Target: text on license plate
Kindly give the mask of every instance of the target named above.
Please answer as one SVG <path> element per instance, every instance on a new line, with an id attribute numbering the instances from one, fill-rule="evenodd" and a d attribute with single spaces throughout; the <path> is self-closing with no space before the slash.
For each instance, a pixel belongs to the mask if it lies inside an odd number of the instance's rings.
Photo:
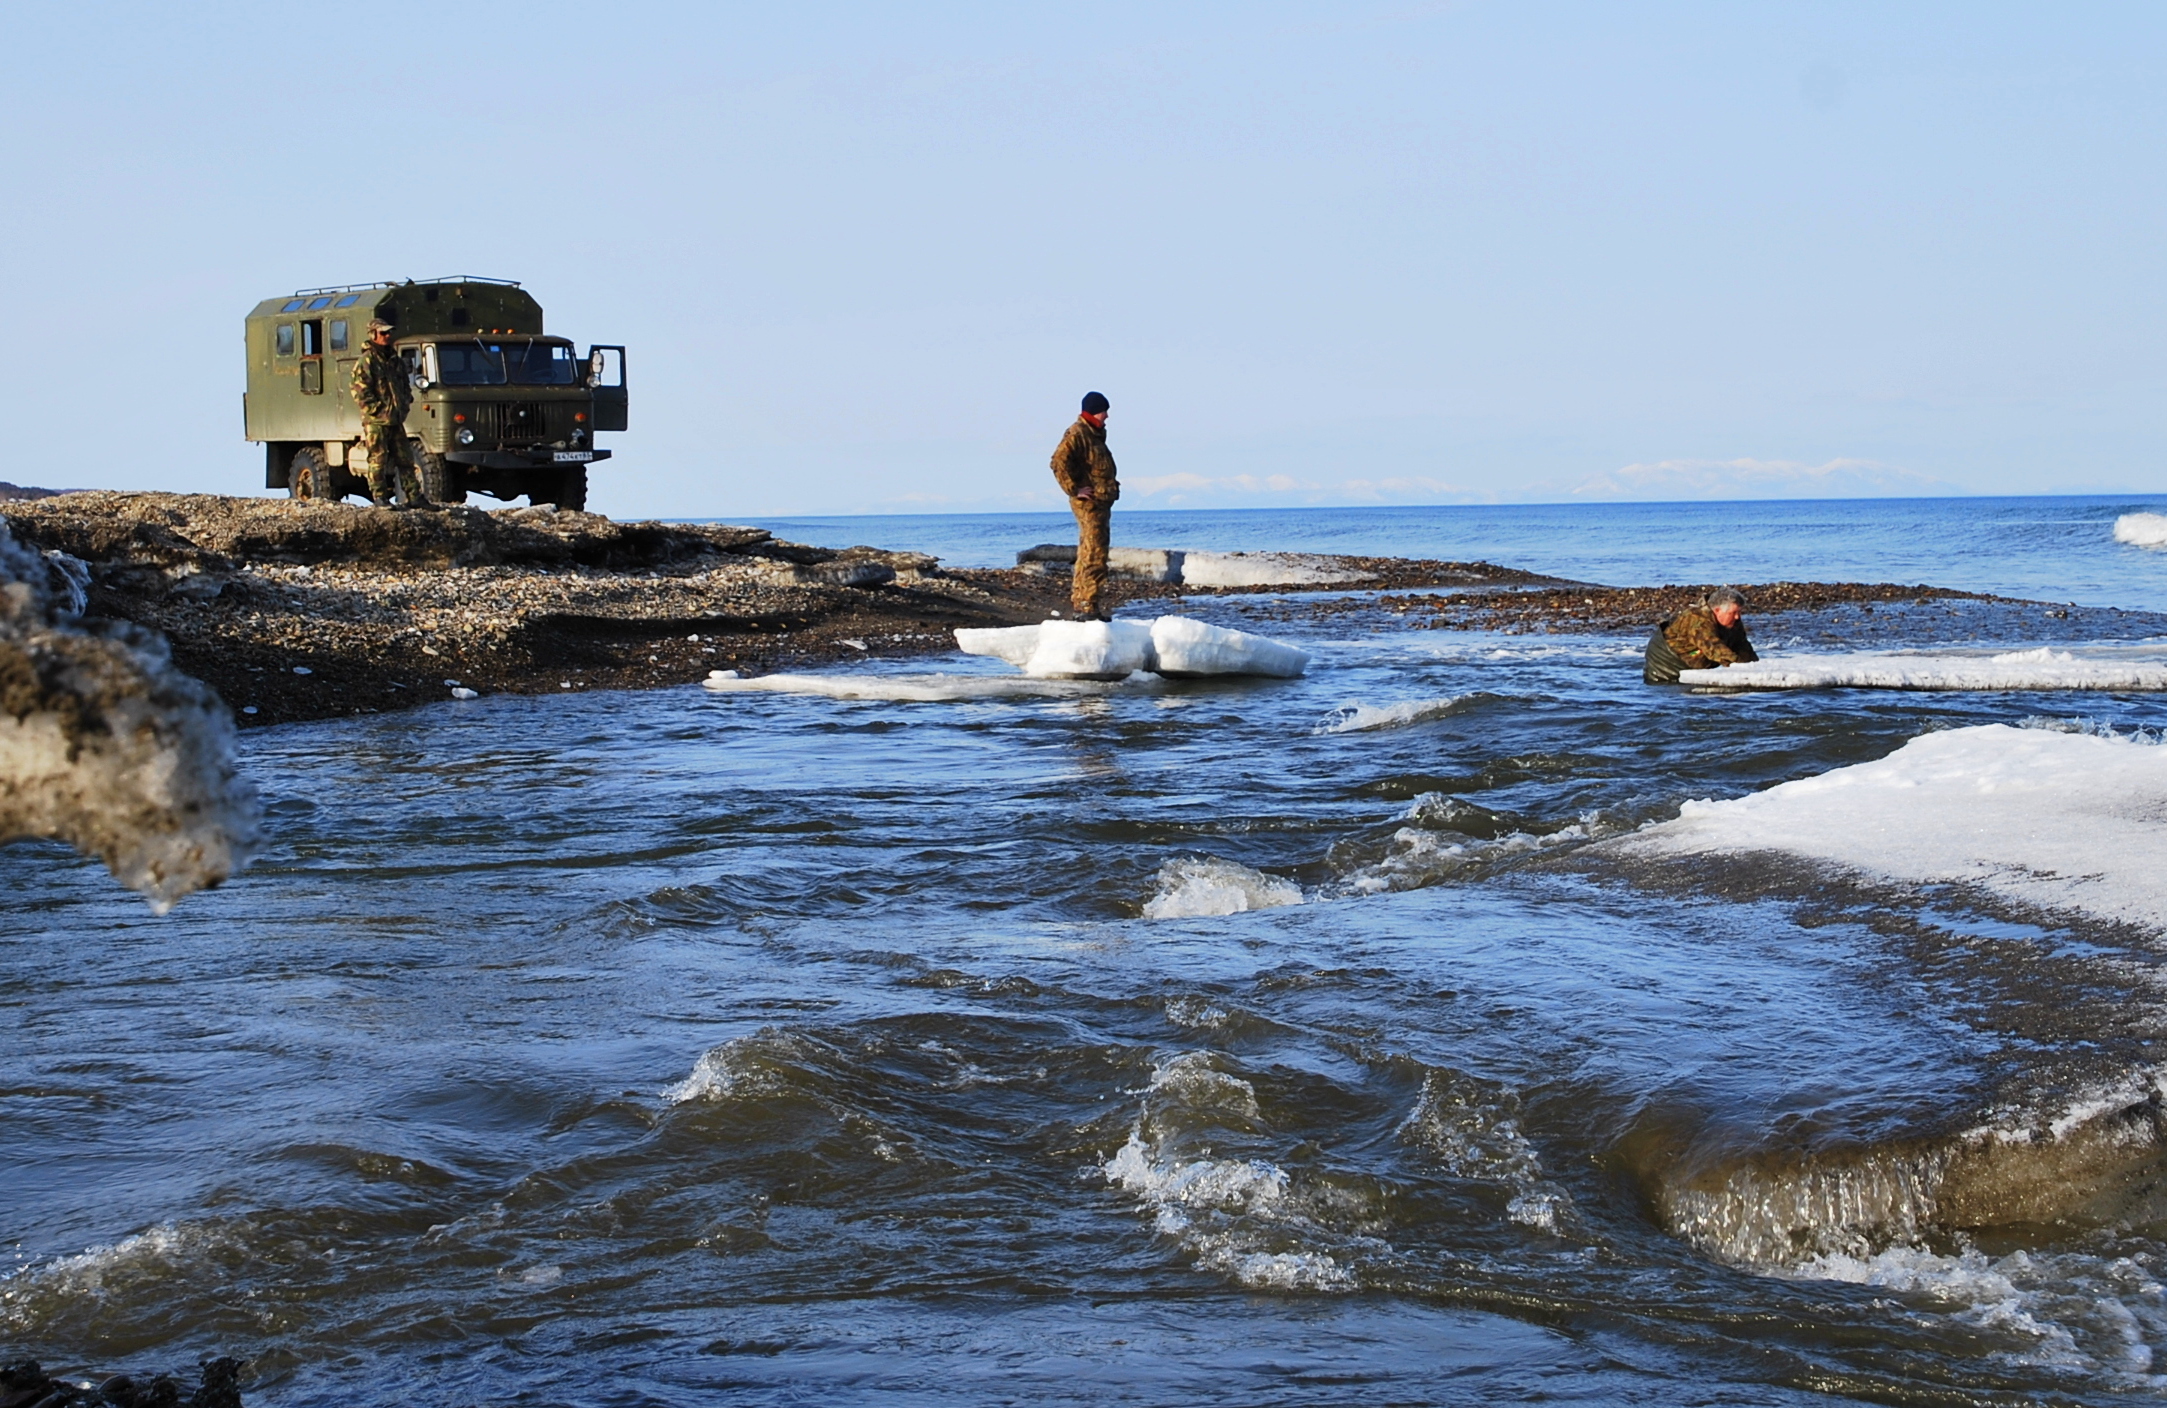
<path id="1" fill-rule="evenodd" d="M 592 452 L 560 452 L 555 453 L 553 457 L 555 462 L 590 462 L 593 458 Z"/>

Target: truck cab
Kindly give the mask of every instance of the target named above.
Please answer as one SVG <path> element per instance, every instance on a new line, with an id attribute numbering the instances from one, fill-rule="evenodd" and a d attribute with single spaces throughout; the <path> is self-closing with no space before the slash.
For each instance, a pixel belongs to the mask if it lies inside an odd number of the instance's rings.
<path id="1" fill-rule="evenodd" d="M 584 509 L 590 466 L 611 457 L 594 436 L 628 428 L 624 347 L 600 344 L 582 350 L 569 340 L 546 333 L 540 304 L 513 281 L 462 277 L 311 289 L 261 302 L 246 318 L 248 388 L 244 396 L 245 438 L 265 445 L 267 488 L 285 488 L 294 497 L 334 500 L 368 492 L 360 416 L 350 392 L 353 367 L 366 350 L 368 324 L 373 318 L 392 324 L 393 348 L 406 363 L 416 393 L 405 426 L 426 497 L 441 503 L 463 503 L 471 493 Z"/>

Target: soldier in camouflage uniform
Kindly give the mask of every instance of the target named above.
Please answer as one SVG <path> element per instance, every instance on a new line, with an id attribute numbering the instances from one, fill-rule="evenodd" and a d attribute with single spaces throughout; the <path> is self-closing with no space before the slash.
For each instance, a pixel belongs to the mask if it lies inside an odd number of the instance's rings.
<path id="1" fill-rule="evenodd" d="M 1110 619 L 1101 605 L 1110 537 L 1110 520 L 1113 503 L 1119 496 L 1116 465 L 1106 445 L 1105 422 L 1111 403 L 1101 394 L 1095 391 L 1084 396 L 1080 415 L 1063 436 L 1050 461 L 1053 474 L 1069 501 L 1080 531 L 1072 579 L 1072 614 L 1078 619 Z"/>
<path id="2" fill-rule="evenodd" d="M 407 364 L 390 347 L 391 324 L 373 318 L 368 325 L 369 341 L 352 374 L 351 393 L 362 420 L 362 442 L 368 461 L 368 476 L 371 499 L 378 507 L 392 507 L 394 483 L 408 508 L 435 508 L 424 496 L 404 427 L 413 396 Z"/>
<path id="3" fill-rule="evenodd" d="M 1744 600 L 1734 588 L 1722 587 L 1710 593 L 1706 604 L 1688 608 L 1659 625 L 1645 648 L 1644 681 L 1653 684 L 1678 683 L 1681 669 L 1709 669 L 1758 659 L 1742 624 Z"/>

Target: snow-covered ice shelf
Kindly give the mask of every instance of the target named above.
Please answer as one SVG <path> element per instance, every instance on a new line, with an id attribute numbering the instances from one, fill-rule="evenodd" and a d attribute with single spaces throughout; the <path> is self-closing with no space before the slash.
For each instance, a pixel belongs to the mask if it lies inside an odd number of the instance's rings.
<path id="1" fill-rule="evenodd" d="M 1794 656 L 1714 669 L 1681 671 L 1680 682 L 1686 686 L 1746 689 L 1865 688 L 1982 691 L 2069 690 L 2147 691 L 2167 689 L 2167 648 L 2127 647 L 2070 651 L 2043 648 L 1995 654 L 1976 652 L 1893 652 Z"/>
<path id="2" fill-rule="evenodd" d="M 2158 928 L 2167 923 L 2167 747 L 2134 740 L 1996 724 L 1924 734 L 1881 761 L 1845 767 L 1729 801 L 1687 801 L 1678 818 L 1604 844 L 1608 849 L 1642 855 L 1696 855 L 1776 850 L 1910 883 L 1972 883 L 2017 901 Z"/>

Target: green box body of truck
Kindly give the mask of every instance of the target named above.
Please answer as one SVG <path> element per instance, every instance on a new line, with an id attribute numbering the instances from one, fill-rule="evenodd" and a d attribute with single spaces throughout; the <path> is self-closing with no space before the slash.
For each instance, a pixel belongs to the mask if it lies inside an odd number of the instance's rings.
<path id="1" fill-rule="evenodd" d="M 591 346 L 583 357 L 569 340 L 546 335 L 539 302 L 513 282 L 473 277 L 304 290 L 263 301 L 246 317 L 247 390 L 244 396 L 245 437 L 266 447 L 266 485 L 300 497 L 334 500 L 368 492 L 360 416 L 349 389 L 355 361 L 364 354 L 372 318 L 392 324 L 393 347 L 406 362 L 416 389 L 406 427 L 425 495 L 438 502 L 462 503 L 471 492 L 583 510 L 589 466 L 611 456 L 595 446 L 594 435 L 628 428 L 624 348 Z"/>

